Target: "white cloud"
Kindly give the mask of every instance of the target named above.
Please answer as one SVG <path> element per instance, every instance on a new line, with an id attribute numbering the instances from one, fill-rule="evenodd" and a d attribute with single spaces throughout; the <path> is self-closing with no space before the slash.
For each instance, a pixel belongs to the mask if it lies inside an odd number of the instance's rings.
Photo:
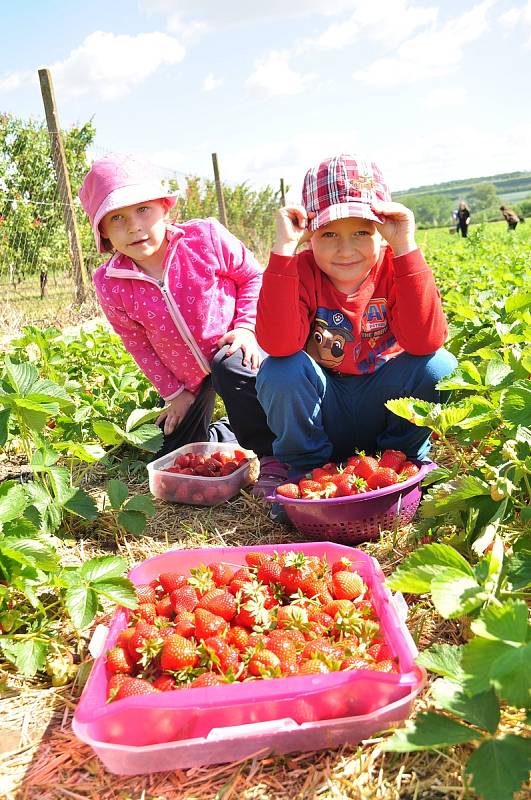
<path id="1" fill-rule="evenodd" d="M 27 70 L 22 71 L 9 72 L 2 77 L 0 77 L 0 92 L 10 92 L 36 81 L 36 77 L 33 71 Z"/>
<path id="2" fill-rule="evenodd" d="M 216 78 L 214 74 L 211 72 L 205 76 L 203 83 L 203 87 L 204 91 L 210 92 L 218 87 L 223 84 L 223 80 L 219 78 Z"/>
<path id="3" fill-rule="evenodd" d="M 180 24 L 179 20 L 192 18 L 195 20 L 208 21 L 209 25 L 216 29 L 265 20 L 284 19 L 307 16 L 313 14 L 327 16 L 339 14 L 357 4 L 358 0 L 335 0 L 334 4 L 327 0 L 305 0 L 305 2 L 286 4 L 285 0 L 270 0 L 266 3 L 249 2 L 249 0 L 227 0 L 223 4 L 217 0 L 142 0 L 141 7 L 149 13 L 160 13 L 167 16 L 168 20 Z"/>
<path id="4" fill-rule="evenodd" d="M 308 82 L 314 79 L 314 74 L 303 74 L 294 70 L 289 63 L 290 54 L 286 51 L 278 51 L 272 50 L 265 58 L 256 60 L 254 64 L 254 69 L 247 79 L 246 84 L 253 89 L 257 89 L 268 95 L 294 95 L 300 93 Z"/>
<path id="5" fill-rule="evenodd" d="M 467 93 L 465 89 L 461 87 L 436 88 L 427 95 L 424 102 L 425 106 L 430 109 L 446 108 L 453 106 L 462 106 L 465 102 Z"/>
<path id="6" fill-rule="evenodd" d="M 354 12 L 348 18 L 332 24 L 317 38 L 316 44 L 324 48 L 338 49 L 354 43 L 362 38 L 367 38 L 384 43 L 388 47 L 394 46 L 409 36 L 417 29 L 426 25 L 435 23 L 439 10 L 435 7 L 417 7 L 412 5 L 406 0 L 381 0 L 377 3 L 372 0 L 356 0 Z"/>
<path id="7" fill-rule="evenodd" d="M 186 51 L 180 42 L 166 34 L 157 32 L 140 34 L 135 36 L 114 34 L 97 30 L 85 38 L 81 45 L 72 51 L 65 60 L 57 62 L 50 67 L 56 89 L 61 95 L 62 99 L 87 95 L 105 100 L 112 100 L 129 94 L 135 87 L 162 67 L 176 64 L 182 61 Z"/>
<path id="8" fill-rule="evenodd" d="M 465 13 L 451 19 L 443 25 L 421 33 L 402 43 L 398 49 L 396 57 L 377 59 L 364 70 L 359 70 L 354 73 L 354 78 L 373 86 L 388 87 L 415 82 L 433 77 L 438 77 L 446 74 L 461 61 L 465 47 L 480 37 L 487 29 L 487 12 L 498 0 L 485 0 Z"/>

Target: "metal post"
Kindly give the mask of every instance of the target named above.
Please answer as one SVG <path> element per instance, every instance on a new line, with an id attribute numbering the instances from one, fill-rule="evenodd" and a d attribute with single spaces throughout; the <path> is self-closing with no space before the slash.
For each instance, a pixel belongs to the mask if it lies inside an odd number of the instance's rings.
<path id="1" fill-rule="evenodd" d="M 44 105 L 51 144 L 52 156 L 56 174 L 62 206 L 75 285 L 75 298 L 77 303 L 81 304 L 85 301 L 84 264 L 80 239 L 76 221 L 64 147 L 58 117 L 51 75 L 48 69 L 38 69 L 42 97 Z"/>
<path id="2" fill-rule="evenodd" d="M 213 152 L 212 159 L 215 182 L 219 213 L 221 223 L 227 228 L 227 220 L 225 204 L 223 193 L 223 190 L 220 178 L 217 154 Z"/>
<path id="3" fill-rule="evenodd" d="M 280 193 L 281 207 L 283 207 L 286 205 L 285 190 L 284 180 L 282 177 L 280 180 Z"/>

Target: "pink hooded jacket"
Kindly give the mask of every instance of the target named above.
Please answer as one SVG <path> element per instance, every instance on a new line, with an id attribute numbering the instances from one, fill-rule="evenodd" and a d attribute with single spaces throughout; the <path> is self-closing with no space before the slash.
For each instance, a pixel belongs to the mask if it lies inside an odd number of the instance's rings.
<path id="1" fill-rule="evenodd" d="M 164 259 L 162 280 L 158 281 L 140 270 L 129 257 L 117 252 L 108 262 L 97 269 L 93 277 L 97 295 L 105 315 L 138 365 L 166 401 L 171 401 L 185 389 L 195 394 L 206 375 L 210 374 L 210 363 L 218 348 L 216 344 L 219 338 L 236 327 L 255 329 L 257 301 L 262 281 L 262 269 L 254 257 L 236 237 L 214 219 L 199 219 L 180 224 L 169 224 L 167 232 L 169 243 Z"/>

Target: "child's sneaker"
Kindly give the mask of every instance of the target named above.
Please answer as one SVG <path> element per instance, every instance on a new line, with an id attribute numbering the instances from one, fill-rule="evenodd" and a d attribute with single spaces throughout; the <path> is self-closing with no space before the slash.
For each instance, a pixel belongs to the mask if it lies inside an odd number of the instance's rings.
<path id="1" fill-rule="evenodd" d="M 286 482 L 288 475 L 288 466 L 280 462 L 273 456 L 265 456 L 260 459 L 260 473 L 257 481 L 251 489 L 251 494 L 256 497 L 262 499 L 272 495 L 276 487 Z"/>

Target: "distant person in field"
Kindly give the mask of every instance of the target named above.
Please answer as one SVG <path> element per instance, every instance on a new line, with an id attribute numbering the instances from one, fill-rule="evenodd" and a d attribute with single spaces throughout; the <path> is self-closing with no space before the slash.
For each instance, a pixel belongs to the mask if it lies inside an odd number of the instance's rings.
<path id="1" fill-rule="evenodd" d="M 385 449 L 401 450 L 411 459 L 424 459 L 430 450 L 430 431 L 395 415 L 385 407 L 386 400 L 409 396 L 437 403 L 446 399 L 436 383 L 452 371 L 457 360 L 442 348 L 447 335 L 447 324 L 433 275 L 415 241 L 415 215 L 404 205 L 393 202 L 381 171 L 373 161 L 353 155 L 339 155 L 323 161 L 307 172 L 302 189 L 302 205 L 291 205 L 279 210 L 276 217 L 276 238 L 260 292 L 257 315 L 257 340 L 270 356 L 261 363 L 257 381 L 258 396 L 274 435 L 273 456 L 285 467 L 287 480 L 332 460 L 338 462 L 362 449 L 369 455 Z M 308 249 L 297 252 L 300 243 L 309 243 Z"/>
<path id="2" fill-rule="evenodd" d="M 94 162 L 78 194 L 90 221 L 99 253 L 111 254 L 107 262 L 96 270 L 93 280 L 103 312 L 133 358 L 163 398 L 164 408 L 157 420 L 165 435 L 160 455 L 195 441 L 237 442 L 261 455 L 271 454 L 272 435 L 256 396 L 255 385 L 257 370 L 264 355 L 255 338 L 256 307 L 263 271 L 250 251 L 215 219 L 196 219 L 181 223 L 170 223 L 168 215 L 177 197 L 161 184 L 152 165 L 125 154 L 112 154 Z M 216 392 L 222 397 L 229 417 L 211 424 Z"/>
<path id="3" fill-rule="evenodd" d="M 458 207 L 457 212 L 457 225 L 462 237 L 466 238 L 468 234 L 468 228 L 470 221 L 470 211 L 465 201 L 461 200 Z"/>
<path id="4" fill-rule="evenodd" d="M 508 225 L 508 230 L 515 230 L 517 226 L 519 221 L 521 221 L 519 215 L 513 210 L 502 205 L 500 206 L 500 210 Z"/>

